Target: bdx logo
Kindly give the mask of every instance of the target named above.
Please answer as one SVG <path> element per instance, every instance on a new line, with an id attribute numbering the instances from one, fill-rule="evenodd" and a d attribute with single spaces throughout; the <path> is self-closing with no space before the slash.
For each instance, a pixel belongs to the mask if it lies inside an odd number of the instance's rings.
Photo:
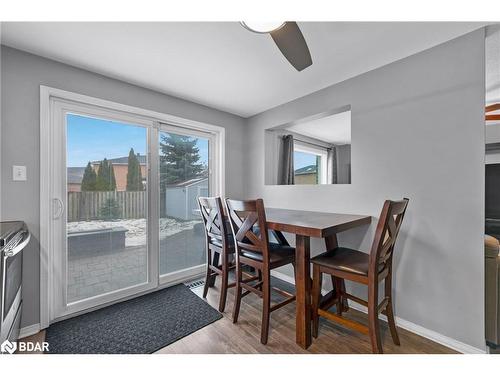
<path id="1" fill-rule="evenodd" d="M 10 342 L 9 340 L 5 340 L 0 346 L 0 351 L 3 353 L 7 353 L 12 354 L 16 351 L 17 347 L 17 343 L 15 342 Z"/>
<path id="2" fill-rule="evenodd" d="M 49 352 L 49 343 L 45 342 L 40 342 L 42 343 L 37 342 L 33 343 L 34 342 L 20 342 L 18 343 L 7 340 L 0 345 L 0 353 L 7 353 L 12 354 L 18 350 L 18 352 Z"/>

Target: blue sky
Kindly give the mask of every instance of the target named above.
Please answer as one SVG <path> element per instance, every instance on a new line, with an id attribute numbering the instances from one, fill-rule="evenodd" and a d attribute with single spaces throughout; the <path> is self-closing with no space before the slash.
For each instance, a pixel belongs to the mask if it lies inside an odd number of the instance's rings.
<path id="1" fill-rule="evenodd" d="M 131 147 L 137 153 L 146 154 L 147 146 L 147 132 L 145 128 L 129 124 L 70 114 L 67 117 L 67 167 L 85 167 L 89 161 L 93 161 L 128 156 Z M 208 154 L 208 140 L 204 139 L 198 139 L 197 145 L 200 150 L 200 161 L 207 164 Z"/>
<path id="2" fill-rule="evenodd" d="M 311 154 L 298 151 L 294 151 L 294 166 L 295 170 L 296 170 L 303 167 L 316 164 L 316 155 Z"/>

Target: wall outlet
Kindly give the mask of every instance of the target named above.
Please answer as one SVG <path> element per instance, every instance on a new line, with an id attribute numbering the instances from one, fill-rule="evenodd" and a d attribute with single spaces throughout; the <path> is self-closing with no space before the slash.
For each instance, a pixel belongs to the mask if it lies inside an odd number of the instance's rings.
<path id="1" fill-rule="evenodd" d="M 26 166 L 13 166 L 13 181 L 26 181 L 27 179 L 27 177 Z"/>

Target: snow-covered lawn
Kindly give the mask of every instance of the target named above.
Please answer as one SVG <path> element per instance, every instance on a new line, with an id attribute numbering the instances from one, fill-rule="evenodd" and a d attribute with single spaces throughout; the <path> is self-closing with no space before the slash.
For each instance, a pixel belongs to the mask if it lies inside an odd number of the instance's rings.
<path id="1" fill-rule="evenodd" d="M 120 227 L 127 229 L 126 236 L 126 246 L 140 246 L 146 244 L 146 219 L 125 219 L 127 220 L 105 221 L 100 220 L 72 222 L 67 223 L 67 233 L 73 233 L 83 231 L 87 231 Z M 188 221 L 181 221 L 171 218 L 160 218 L 160 240 L 185 230 L 193 229 L 194 225 L 201 222 L 196 220 Z"/>

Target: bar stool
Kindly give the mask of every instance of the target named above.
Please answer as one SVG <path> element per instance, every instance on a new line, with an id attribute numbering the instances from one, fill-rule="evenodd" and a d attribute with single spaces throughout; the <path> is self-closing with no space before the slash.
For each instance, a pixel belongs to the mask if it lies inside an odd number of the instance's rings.
<path id="1" fill-rule="evenodd" d="M 395 323 L 392 301 L 392 258 L 395 244 L 409 200 L 406 198 L 396 201 L 385 200 L 369 255 L 357 250 L 341 247 L 330 250 L 311 259 L 313 266 L 312 309 L 313 328 L 312 332 L 314 337 L 318 336 L 319 315 L 370 336 L 373 353 L 382 353 L 378 315 L 383 312 L 387 317 L 388 323 L 393 341 L 396 345 L 400 345 Z M 363 325 L 342 316 L 343 302 L 345 298 L 350 299 L 367 307 L 369 324 L 368 329 Z M 342 287 L 344 279 L 363 284 L 368 286 L 368 302 L 346 292 Z M 321 302 L 322 274 L 332 275 L 336 292 L 327 300 Z M 382 301 L 378 303 L 378 286 L 381 281 L 385 281 L 385 294 Z M 336 314 L 327 310 L 336 303 Z"/>

